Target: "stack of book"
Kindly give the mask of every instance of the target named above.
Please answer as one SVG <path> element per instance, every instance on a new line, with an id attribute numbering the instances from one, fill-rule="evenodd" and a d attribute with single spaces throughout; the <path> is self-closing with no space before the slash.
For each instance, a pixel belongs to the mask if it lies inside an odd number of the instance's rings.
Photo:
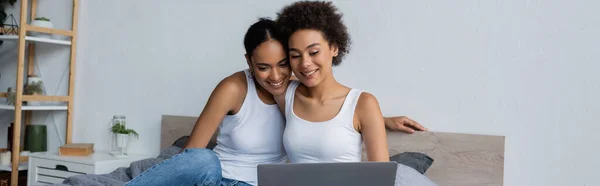
<path id="1" fill-rule="evenodd" d="M 62 156 L 88 156 L 94 153 L 94 144 L 92 143 L 70 143 L 72 144 L 67 144 L 60 147 L 59 148 L 59 155 Z"/>

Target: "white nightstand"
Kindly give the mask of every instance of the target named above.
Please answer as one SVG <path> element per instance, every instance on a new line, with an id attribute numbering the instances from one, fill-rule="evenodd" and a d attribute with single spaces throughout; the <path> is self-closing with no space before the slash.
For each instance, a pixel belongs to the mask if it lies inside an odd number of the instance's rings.
<path id="1" fill-rule="evenodd" d="M 117 158 L 111 155 L 108 152 L 98 151 L 89 156 L 60 156 L 56 153 L 32 153 L 29 158 L 28 179 L 28 185 L 43 185 L 57 183 L 62 183 L 63 180 L 70 176 L 86 174 L 105 174 L 113 171 L 120 167 L 129 167 L 131 162 L 152 157 L 148 155 L 130 155 L 127 157 L 121 158 Z"/>

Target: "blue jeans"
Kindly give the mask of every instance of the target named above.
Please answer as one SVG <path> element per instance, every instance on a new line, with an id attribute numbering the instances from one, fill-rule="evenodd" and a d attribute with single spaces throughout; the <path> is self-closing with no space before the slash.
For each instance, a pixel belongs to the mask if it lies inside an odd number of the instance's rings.
<path id="1" fill-rule="evenodd" d="M 129 186 L 142 185 L 142 186 L 159 185 L 180 185 L 215 186 L 251 186 L 248 184 L 241 181 L 225 178 L 222 177 L 222 172 L 220 162 L 217 156 L 212 150 L 201 148 L 194 148 L 192 149 L 186 149 L 182 152 L 171 157 L 155 165 L 134 178 L 125 185 Z"/>

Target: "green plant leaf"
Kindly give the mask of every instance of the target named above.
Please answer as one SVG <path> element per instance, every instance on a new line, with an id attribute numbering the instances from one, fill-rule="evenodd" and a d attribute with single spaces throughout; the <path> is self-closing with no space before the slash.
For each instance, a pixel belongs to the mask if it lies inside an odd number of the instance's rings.
<path id="1" fill-rule="evenodd" d="M 38 17 L 34 19 L 36 20 L 49 21 L 51 20 L 45 17 Z"/>
<path id="2" fill-rule="evenodd" d="M 139 138 L 139 135 L 135 130 L 131 129 L 127 129 L 124 125 L 120 124 L 114 124 L 110 129 L 110 131 L 116 134 L 121 134 L 132 135 L 137 138 Z"/>

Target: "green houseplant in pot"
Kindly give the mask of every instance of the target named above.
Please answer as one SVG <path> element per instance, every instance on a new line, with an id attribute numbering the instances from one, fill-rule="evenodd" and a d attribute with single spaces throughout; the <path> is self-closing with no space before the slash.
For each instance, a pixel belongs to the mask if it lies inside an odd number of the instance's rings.
<path id="1" fill-rule="evenodd" d="M 36 17 L 31 23 L 32 26 L 34 26 L 48 28 L 53 28 L 53 25 L 49 18 L 43 17 Z M 50 39 L 52 38 L 52 34 L 35 32 L 31 31 L 30 30 L 30 35 L 36 37 L 38 37 Z"/>
<path id="2" fill-rule="evenodd" d="M 43 83 L 40 77 L 34 76 L 29 76 L 27 80 L 27 84 L 25 86 L 24 93 L 27 95 L 44 95 L 43 84 Z M 38 101 L 27 101 L 27 105 L 36 106 L 42 105 L 42 102 Z"/>
<path id="3" fill-rule="evenodd" d="M 115 134 L 116 136 L 116 143 L 119 148 L 125 148 L 128 142 L 128 138 L 131 136 L 133 136 L 137 138 L 139 138 L 139 135 L 135 130 L 131 129 L 127 129 L 125 125 L 120 123 L 116 123 L 118 124 L 114 124 L 111 128 L 111 132 Z"/>

